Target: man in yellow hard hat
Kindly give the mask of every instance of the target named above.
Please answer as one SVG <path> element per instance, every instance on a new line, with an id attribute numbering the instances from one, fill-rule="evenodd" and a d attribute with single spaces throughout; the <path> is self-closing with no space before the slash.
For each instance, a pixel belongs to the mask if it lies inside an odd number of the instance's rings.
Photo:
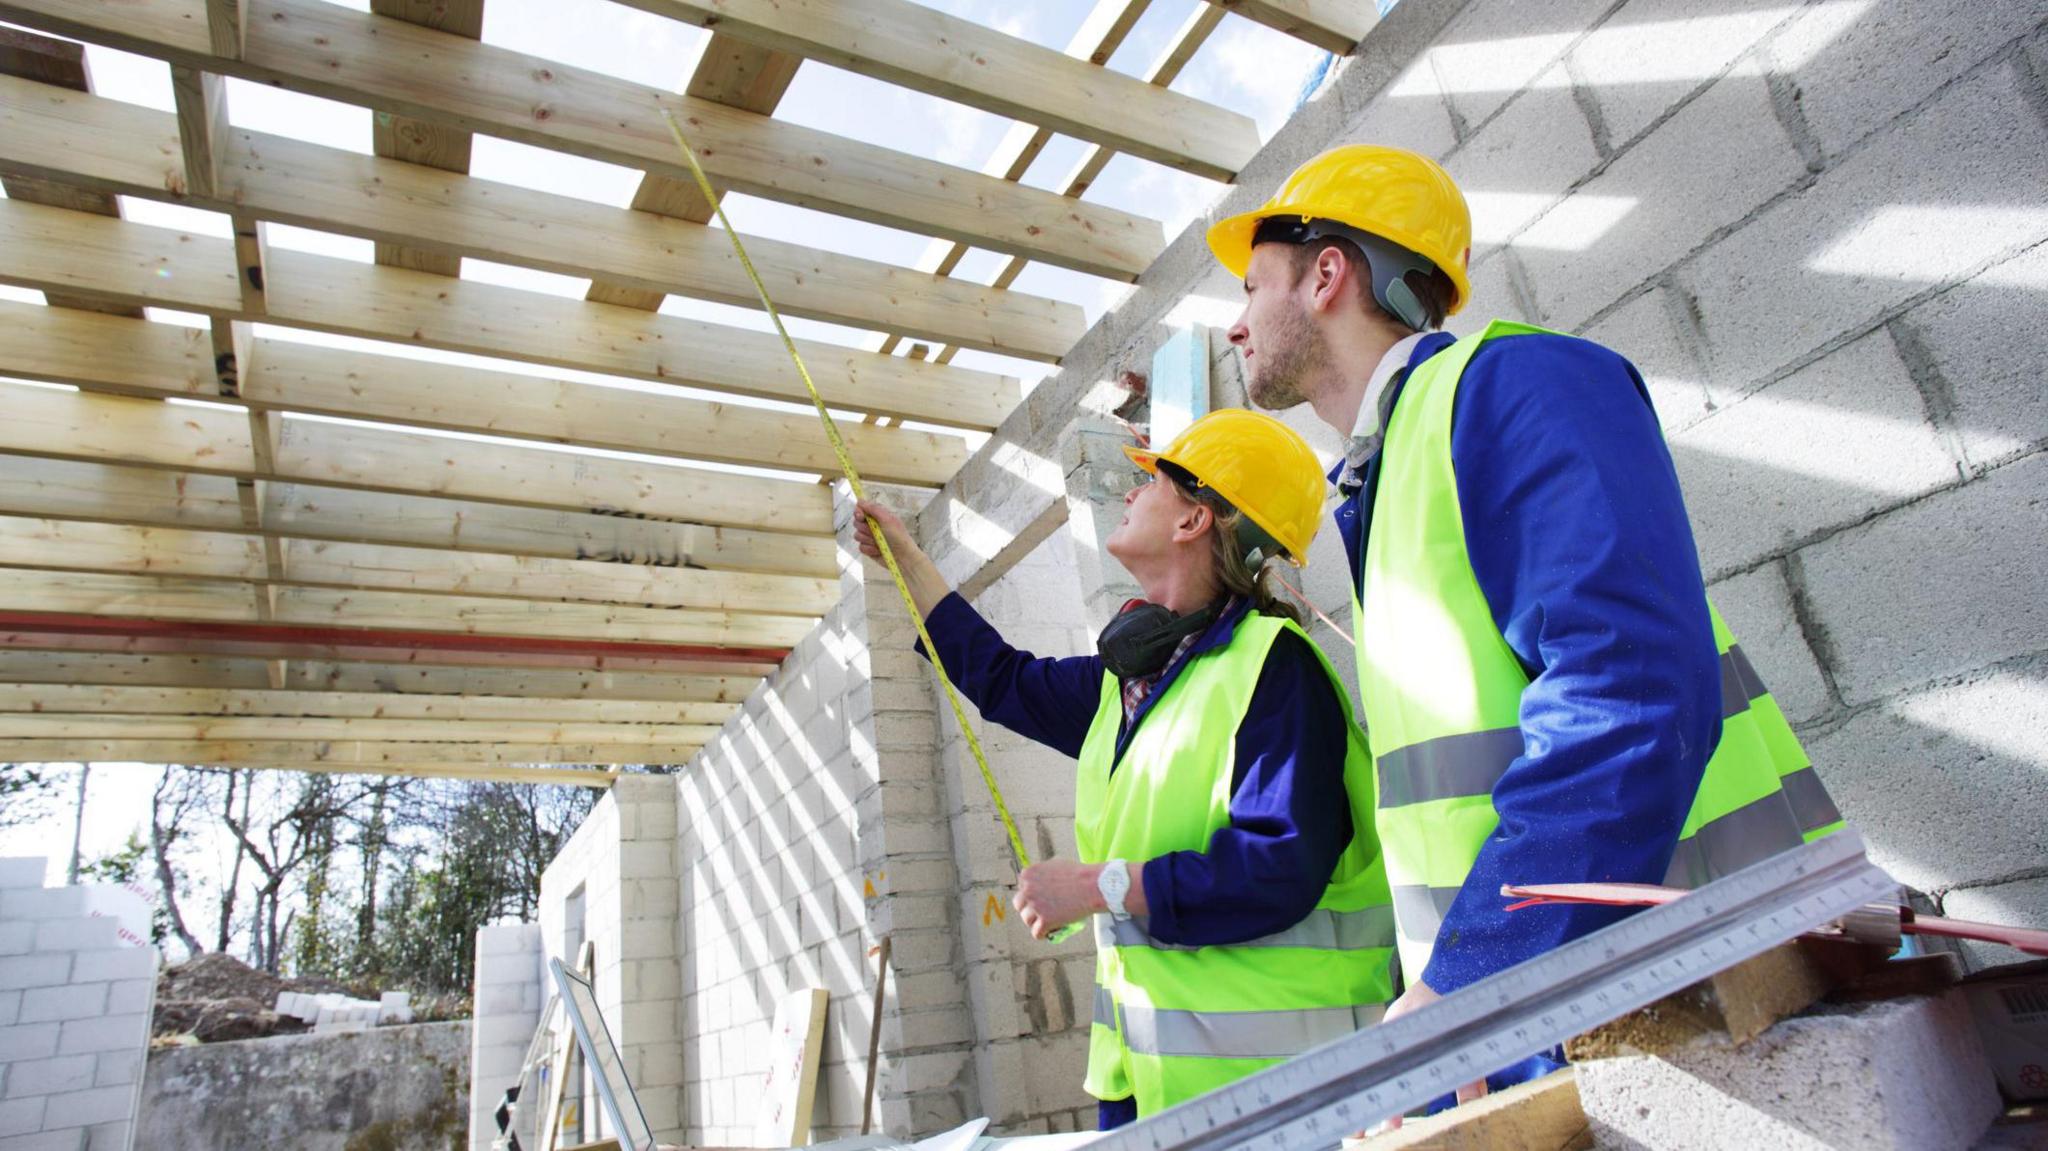
<path id="1" fill-rule="evenodd" d="M 1086 1090 L 1101 1101 L 1099 1124 L 1108 1129 L 1190 1098 L 1378 1020 L 1392 993 L 1394 926 L 1374 828 L 1370 760 L 1339 681 L 1264 579 L 1274 563 L 1301 562 L 1320 521 L 1325 483 L 1315 455 L 1294 431 L 1265 414 L 1229 409 L 1199 419 L 1163 451 L 1126 449 L 1150 479 L 1130 491 L 1123 521 L 1104 543 L 1145 592 L 1103 630 L 1096 655 L 1039 659 L 1013 648 L 947 585 L 892 513 L 864 502 L 855 535 L 864 555 L 878 555 L 865 518 L 872 515 L 886 533 L 947 672 L 987 718 L 1079 759 L 1074 822 L 1079 859 L 1047 859 L 1022 872 L 1014 904 L 1036 937 L 1092 915 L 1099 954 Z"/>
<path id="2" fill-rule="evenodd" d="M 1207 237 L 1220 262 L 1244 280 L 1247 308 L 1228 336 L 1242 353 L 1251 401 L 1272 410 L 1305 403 L 1346 440 L 1346 456 L 1331 476 L 1343 496 L 1336 515 L 1351 564 L 1360 686 L 1377 780 L 1378 822 L 1397 916 L 1405 991 L 1388 1015 L 1398 1015 L 1613 921 L 1621 911 L 1589 907 L 1504 912 L 1502 884 L 1614 880 L 1694 886 L 1839 827 L 1840 818 L 1776 704 L 1707 600 L 1676 475 L 1640 373 L 1622 356 L 1586 340 L 1500 320 L 1461 340 L 1435 330 L 1467 303 L 1471 222 L 1465 200 L 1446 172 L 1427 158 L 1398 149 L 1358 145 L 1331 150 L 1298 168 L 1262 208 L 1214 224 Z"/>

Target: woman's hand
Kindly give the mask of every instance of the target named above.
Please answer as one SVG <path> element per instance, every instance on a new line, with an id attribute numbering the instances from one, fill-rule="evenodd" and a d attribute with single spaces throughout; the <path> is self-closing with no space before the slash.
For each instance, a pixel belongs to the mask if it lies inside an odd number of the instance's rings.
<path id="1" fill-rule="evenodd" d="M 916 604 L 920 616 L 927 616 L 951 591 L 934 565 L 914 540 L 902 518 L 882 504 L 869 500 L 859 500 L 856 505 L 854 532 L 856 546 L 863 556 L 882 563 L 881 550 L 874 531 L 879 526 Z"/>

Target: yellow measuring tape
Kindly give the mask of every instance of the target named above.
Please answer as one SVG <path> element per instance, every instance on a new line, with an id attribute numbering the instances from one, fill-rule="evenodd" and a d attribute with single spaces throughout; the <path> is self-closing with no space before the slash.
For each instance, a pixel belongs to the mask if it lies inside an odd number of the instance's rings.
<path id="1" fill-rule="evenodd" d="M 806 388 L 854 496 L 865 500 L 863 483 L 833 419 L 735 229 L 730 225 L 715 191 L 671 112 L 663 106 L 661 112 L 703 196 L 714 210 L 762 304 Z M 960 727 L 1007 836 L 1020 871 L 1032 864 L 1016 825 L 1006 805 L 982 747 L 946 671 L 884 532 L 872 516 L 868 520 L 883 560 L 904 603 Z"/>

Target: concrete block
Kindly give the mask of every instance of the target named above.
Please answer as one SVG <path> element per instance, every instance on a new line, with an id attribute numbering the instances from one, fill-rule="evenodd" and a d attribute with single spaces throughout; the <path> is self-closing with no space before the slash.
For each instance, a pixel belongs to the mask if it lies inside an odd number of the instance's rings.
<path id="1" fill-rule="evenodd" d="M 60 1118 L 68 1125 L 83 1127 L 133 1118 L 137 1092 L 131 1084 L 103 1087 L 94 1087 L 53 1095 L 47 1099 L 46 1123 Z"/>
<path id="2" fill-rule="evenodd" d="M 1806 741 L 1810 757 L 1823 768 L 1828 788 L 1848 819 L 1869 838 L 1871 859 L 1901 882 L 1928 892 L 2018 873 L 2040 866 L 2039 822 L 2019 815 L 2041 810 L 2041 764 L 2048 761 L 2048 669 L 2036 668 L 1994 672 L 1959 684 L 1903 696 L 1854 716 L 1839 728 Z"/>
<path id="3" fill-rule="evenodd" d="M 0 889 L 0 920 L 36 920 L 73 917 L 84 913 L 85 895 L 83 888 L 73 886 L 48 888 L 24 886 Z"/>
<path id="4" fill-rule="evenodd" d="M 1461 338 L 1482 329 L 1494 319 L 1527 320 L 1507 275 L 1508 258 L 1503 251 L 1496 251 L 1492 257 L 1471 268 L 1468 275 L 1472 295 L 1459 315 L 1447 317 L 1443 330 Z M 1335 461 L 1334 447 L 1328 457 Z M 1298 411 L 1313 411 L 1305 406 Z M 1314 557 L 1312 544 L 1311 563 Z"/>
<path id="5" fill-rule="evenodd" d="M 42 888 L 47 871 L 47 860 L 42 857 L 9 856 L 0 858 L 0 889 Z"/>
<path id="6" fill-rule="evenodd" d="M 69 1020 L 61 1024 L 58 1052 L 65 1055 L 84 1054 L 126 1050 L 140 1051 L 146 1046 L 149 1035 L 149 1021 L 146 1015 L 138 1011 L 131 1014 L 112 1014 L 98 1018 Z"/>
<path id="7" fill-rule="evenodd" d="M 2048 627 L 2048 597 L 2041 596 L 2038 574 L 2048 562 L 2048 456 L 2038 455 L 2007 465 L 1965 486 L 1924 500 L 1810 548 L 1803 557 L 1806 587 L 1836 652 L 1836 679 L 1846 701 L 1854 704 L 1938 677 L 1958 674 L 2040 649 Z"/>
<path id="8" fill-rule="evenodd" d="M 0 1027 L 14 1025 L 18 1019 L 22 992 L 18 990 L 0 992 Z"/>
<path id="9" fill-rule="evenodd" d="M 1440 159 L 1457 146 L 1448 106 L 1436 78 L 1434 69 L 1426 58 L 1418 58 L 1400 73 L 1371 103 L 1349 122 L 1330 146 L 1353 143 L 1366 143 L 1400 147 Z"/>
<path id="10" fill-rule="evenodd" d="M 36 941 L 34 946 L 36 951 L 85 951 L 117 947 L 120 922 L 112 917 L 85 917 L 79 918 L 44 920 L 37 925 Z"/>
<path id="11" fill-rule="evenodd" d="M 1974 468 L 1994 464 L 2048 439 L 2048 390 L 2041 387 L 2042 357 L 2036 326 L 2042 289 L 2048 285 L 2048 246 L 2043 244 L 1998 265 L 1913 310 L 1895 323 L 1928 358 L 1928 366 L 1953 399 L 1953 425 L 1968 463 Z"/>
<path id="12" fill-rule="evenodd" d="M 1783 199 L 1692 261 L 1679 275 L 1699 304 L 1718 396 L 1768 379 L 1833 339 L 1865 330 L 1910 297 L 2031 246 L 2048 233 L 2048 219 L 2038 212 L 1990 206 L 2034 204 L 2048 177 L 2048 132 L 2011 68 L 2002 65 L 1971 76 L 1942 92 L 1936 100 L 1847 158 L 1799 194 Z M 1786 306 L 1790 285 L 1796 285 L 1798 307 Z"/>
<path id="13" fill-rule="evenodd" d="M 105 1010 L 111 1015 L 140 1014 L 148 1011 L 152 1002 L 154 993 L 154 979 L 133 979 L 110 983 Z"/>
<path id="14" fill-rule="evenodd" d="M 1572 49 L 1568 56 L 1573 76 L 1594 95 L 1612 144 L 1620 148 L 1701 85 L 1732 68 L 1735 76 L 1752 77 L 1764 71 L 1754 59 L 1738 60 L 1775 27 L 1786 21 L 1793 7 L 1773 0 L 1632 0 Z"/>
<path id="15" fill-rule="evenodd" d="M 1478 260 L 1548 210 L 1600 161 L 1584 118 L 1559 67 L 1556 82 L 1530 90 L 1466 142 L 1444 165 L 1468 197 L 1473 219 L 1473 257 Z"/>
<path id="16" fill-rule="evenodd" d="M 1760 75 L 1731 75 L 1718 81 L 1524 232 L 1514 243 L 1528 270 L 1541 323 L 1571 331 L 1650 277 L 1660 274 L 1719 232 L 1807 175 L 1803 160 L 1774 115 L 1768 86 Z"/>
<path id="17" fill-rule="evenodd" d="M 41 1095 L 23 1098 L 0 1100 L 0 1136 L 9 1136 L 35 1132 L 41 1130 L 45 1100 Z"/>
<path id="18" fill-rule="evenodd" d="M 93 983 L 25 989 L 20 1016 L 23 1023 L 58 1021 L 97 1017 L 105 1012 L 108 984 Z"/>
<path id="19" fill-rule="evenodd" d="M 1468 128 L 1476 128 L 1496 112 L 1516 92 L 1533 83 L 1578 40 L 1611 5 L 1611 0 L 1484 0 L 1466 5 L 1425 55 L 1457 115 Z"/>
<path id="20" fill-rule="evenodd" d="M 2037 927 L 2048 924 L 2048 877 L 2037 877 L 2013 882 L 1953 890 L 1944 894 L 1941 901 L 1942 911 L 1948 916 L 2006 925 Z M 2016 949 L 2000 945 L 1965 943 L 1964 949 L 1973 969 L 2027 961 L 2035 958 Z"/>
<path id="21" fill-rule="evenodd" d="M 0 1151 L 87 1151 L 87 1132 L 77 1127 L 0 1138 Z"/>
<path id="22" fill-rule="evenodd" d="M 97 1124 L 87 1129 L 86 1151 L 130 1151 L 133 1122 L 128 1119 L 114 1122 Z"/>
<path id="23" fill-rule="evenodd" d="M 60 1032 L 60 1025 L 56 1023 L 17 1023 L 0 1029 L 0 1063 L 49 1058 L 56 1053 Z"/>
<path id="24" fill-rule="evenodd" d="M 1782 1022 L 1740 1047 L 1723 1036 L 1704 1037 L 1664 1057 L 1632 1056 L 1588 1061 L 1577 1066 L 1581 1101 L 1599 1147 L 1637 1149 L 1864 1148 L 1921 1151 L 1958 1151 L 1970 1147 L 2001 1110 L 1980 1040 L 1964 1006 L 1951 998 L 1919 998 L 1833 1008 Z"/>
<path id="25" fill-rule="evenodd" d="M 0 956 L 9 956 L 25 954 L 32 949 L 35 927 L 33 921 L 0 921 Z"/>
<path id="26" fill-rule="evenodd" d="M 1822 146 L 1831 155 L 1898 116 L 2014 38 L 2026 34 L 2040 19 L 2039 7 L 2022 0 L 1925 0 L 1909 5 L 1821 6 L 1808 11 L 1773 39 L 1771 46 L 1775 66 L 1786 71 L 1798 91 L 1800 108 Z"/>
<path id="27" fill-rule="evenodd" d="M 1821 717 L 1832 704 L 1821 670 L 1797 623 L 1789 590 L 1779 564 L 1769 564 L 1751 572 L 1720 581 L 1709 588 L 1709 595 L 1787 718 L 1795 727 Z"/>
<path id="28" fill-rule="evenodd" d="M 80 953 L 74 958 L 71 978 L 78 982 L 133 980 L 150 980 L 155 977 L 158 957 L 154 947 L 126 947 L 109 950 Z"/>
<path id="29" fill-rule="evenodd" d="M 1662 428 L 1668 437 L 1703 420 L 1712 412 L 1705 383 L 1706 372 L 1697 338 L 1689 326 L 1682 326 L 1678 315 L 1687 306 L 1677 294 L 1660 286 L 1608 314 L 1579 334 L 1611 349 L 1629 360 L 1643 377 Z"/>
<path id="30" fill-rule="evenodd" d="M 1851 524 L 1876 510 L 1959 479 L 1956 464 L 1925 419 L 1921 398 L 1888 334 L 1870 334 L 1672 437 L 1672 447 L 1701 554 L 1702 569 L 1710 579 L 1783 551 L 1823 531 Z"/>
<path id="31" fill-rule="evenodd" d="M 60 985 L 70 981 L 73 956 L 67 953 L 32 954 L 0 958 L 0 989 L 19 989 Z"/>
<path id="32" fill-rule="evenodd" d="M 35 1095 L 51 1095 L 91 1088 L 98 1061 L 92 1055 L 75 1055 L 13 1062 L 8 1066 L 7 1087 L 8 1097 L 13 1098 Z M 73 1125 L 68 1114 L 60 1112 L 67 1125 Z"/>
<path id="33" fill-rule="evenodd" d="M 141 1074 L 145 1055 L 142 1045 L 139 1041 L 133 1050 L 108 1051 L 99 1054 L 94 1083 L 101 1087 L 134 1084 Z"/>

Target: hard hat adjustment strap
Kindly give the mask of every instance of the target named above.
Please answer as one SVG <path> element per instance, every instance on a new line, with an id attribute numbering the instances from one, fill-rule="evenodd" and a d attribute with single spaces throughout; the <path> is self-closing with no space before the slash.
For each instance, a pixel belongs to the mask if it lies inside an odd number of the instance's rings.
<path id="1" fill-rule="evenodd" d="M 1429 329 L 1429 310 L 1404 280 L 1409 272 L 1420 272 L 1427 277 L 1438 269 L 1433 261 L 1378 235 L 1326 218 L 1302 218 L 1278 217 L 1261 221 L 1261 225 L 1281 223 L 1285 228 L 1261 228 L 1253 243 L 1261 238 L 1304 245 L 1320 239 L 1342 238 L 1357 246 L 1366 259 L 1373 298 L 1387 313 L 1416 332 Z"/>

